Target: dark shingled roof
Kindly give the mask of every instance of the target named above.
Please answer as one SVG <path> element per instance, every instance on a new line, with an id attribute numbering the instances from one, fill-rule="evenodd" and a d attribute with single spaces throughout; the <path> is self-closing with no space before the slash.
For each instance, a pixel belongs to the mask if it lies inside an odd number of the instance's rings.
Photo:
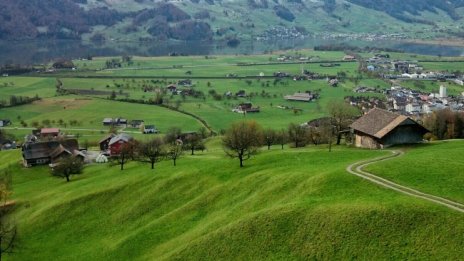
<path id="1" fill-rule="evenodd" d="M 369 135 L 380 139 L 383 137 L 395 128 L 407 120 L 408 120 L 422 127 L 422 126 L 418 124 L 408 117 L 401 115 L 396 114 L 382 109 L 375 108 L 371 110 L 366 114 L 353 123 L 350 127 L 355 130 Z"/>

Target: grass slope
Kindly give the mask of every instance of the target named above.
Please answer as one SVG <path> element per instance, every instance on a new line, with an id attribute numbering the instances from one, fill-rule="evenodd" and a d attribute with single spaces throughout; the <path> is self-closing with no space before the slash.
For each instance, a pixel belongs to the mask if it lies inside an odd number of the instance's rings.
<path id="1" fill-rule="evenodd" d="M 346 173 L 345 166 L 361 159 L 380 156 L 383 152 L 336 147 L 331 154 L 324 148 L 289 149 L 282 151 L 277 148 L 264 152 L 246 163 L 245 168 L 239 170 L 237 161 L 225 158 L 216 138 L 208 143 L 209 151 L 195 156 L 187 156 L 179 161 L 177 167 L 173 167 L 171 162 L 161 162 L 153 172 L 148 164 L 130 163 L 122 173 L 118 168 L 105 165 L 93 165 L 86 168 L 84 175 L 73 178 L 70 183 L 50 176 L 46 168 L 23 169 L 14 164 L 14 198 L 18 203 L 16 214 L 21 235 L 21 247 L 7 260 L 216 260 L 220 259 L 251 260 L 366 259 L 459 259 L 463 253 L 464 222 L 458 213 L 378 187 Z M 1 152 L 0 161 L 16 162 L 19 156 L 17 152 Z"/>
<path id="2" fill-rule="evenodd" d="M 463 203 L 464 201 L 464 163 L 461 158 L 464 152 L 464 141 L 449 141 L 447 142 L 438 142 L 415 147 L 407 150 L 404 156 L 380 163 L 369 166 L 366 169 L 373 173 L 404 185 L 413 187 L 427 193 L 451 199 Z"/>

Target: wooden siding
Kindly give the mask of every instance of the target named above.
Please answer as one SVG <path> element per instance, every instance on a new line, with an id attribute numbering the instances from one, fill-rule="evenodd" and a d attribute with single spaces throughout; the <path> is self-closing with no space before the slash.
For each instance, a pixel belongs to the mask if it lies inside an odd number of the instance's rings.
<path id="1" fill-rule="evenodd" d="M 384 137 L 383 136 L 382 140 L 379 142 L 386 145 L 384 146 L 390 146 L 400 144 L 409 144 L 422 142 L 423 138 L 423 134 L 422 132 L 417 126 L 413 125 L 402 125 L 404 126 L 399 126 L 389 133 Z"/>

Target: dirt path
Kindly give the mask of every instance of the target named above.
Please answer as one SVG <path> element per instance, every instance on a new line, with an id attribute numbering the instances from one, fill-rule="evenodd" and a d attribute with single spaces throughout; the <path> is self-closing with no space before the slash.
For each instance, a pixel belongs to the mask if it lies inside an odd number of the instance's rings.
<path id="1" fill-rule="evenodd" d="M 379 162 L 389 160 L 393 158 L 402 156 L 405 153 L 401 151 L 391 151 L 392 155 L 385 156 L 369 160 L 366 160 L 354 163 L 350 165 L 345 169 L 352 174 L 376 184 L 384 187 L 398 192 L 410 196 L 423 199 L 449 208 L 460 212 L 464 213 L 464 205 L 460 203 L 456 202 L 440 197 L 421 192 L 412 188 L 404 186 L 374 175 L 374 174 L 364 171 L 363 168 L 369 165 Z"/>

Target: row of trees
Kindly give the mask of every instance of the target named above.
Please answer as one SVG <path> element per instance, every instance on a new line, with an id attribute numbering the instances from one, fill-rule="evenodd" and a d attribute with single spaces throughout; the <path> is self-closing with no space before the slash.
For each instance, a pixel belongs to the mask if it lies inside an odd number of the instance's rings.
<path id="1" fill-rule="evenodd" d="M 359 114 L 357 109 L 341 101 L 333 101 L 328 103 L 327 107 L 330 117 L 324 118 L 314 122 L 307 126 L 290 123 L 287 130 L 276 131 L 272 129 L 263 129 L 260 125 L 253 121 L 245 121 L 232 124 L 230 128 L 225 131 L 222 141 L 225 152 L 228 156 L 239 159 L 240 167 L 243 167 L 243 162 L 258 152 L 260 147 L 265 146 L 270 149 L 272 145 L 281 145 L 282 150 L 285 144 L 290 143 L 294 147 L 303 147 L 309 144 L 319 145 L 320 144 L 329 144 L 329 152 L 334 137 L 337 145 L 341 143 L 342 134 Z"/>
<path id="2" fill-rule="evenodd" d="M 464 138 L 464 112 L 457 111 L 453 111 L 449 109 L 439 110 L 431 114 L 426 116 L 423 120 L 424 125 L 431 133 L 428 138 L 431 139 L 460 139 Z"/>
<path id="3" fill-rule="evenodd" d="M 141 142 L 134 140 L 127 143 L 122 146 L 120 155 L 117 159 L 117 162 L 123 171 L 125 163 L 131 160 L 150 163 L 152 169 L 154 169 L 156 163 L 165 160 L 172 160 L 175 167 L 177 161 L 185 151 L 189 151 L 191 155 L 194 155 L 196 150 L 204 150 L 205 146 L 203 140 L 206 136 L 205 132 L 201 131 L 198 133 L 183 134 L 180 128 L 175 127 L 168 130 L 164 138 L 157 137 L 145 142 Z"/>

